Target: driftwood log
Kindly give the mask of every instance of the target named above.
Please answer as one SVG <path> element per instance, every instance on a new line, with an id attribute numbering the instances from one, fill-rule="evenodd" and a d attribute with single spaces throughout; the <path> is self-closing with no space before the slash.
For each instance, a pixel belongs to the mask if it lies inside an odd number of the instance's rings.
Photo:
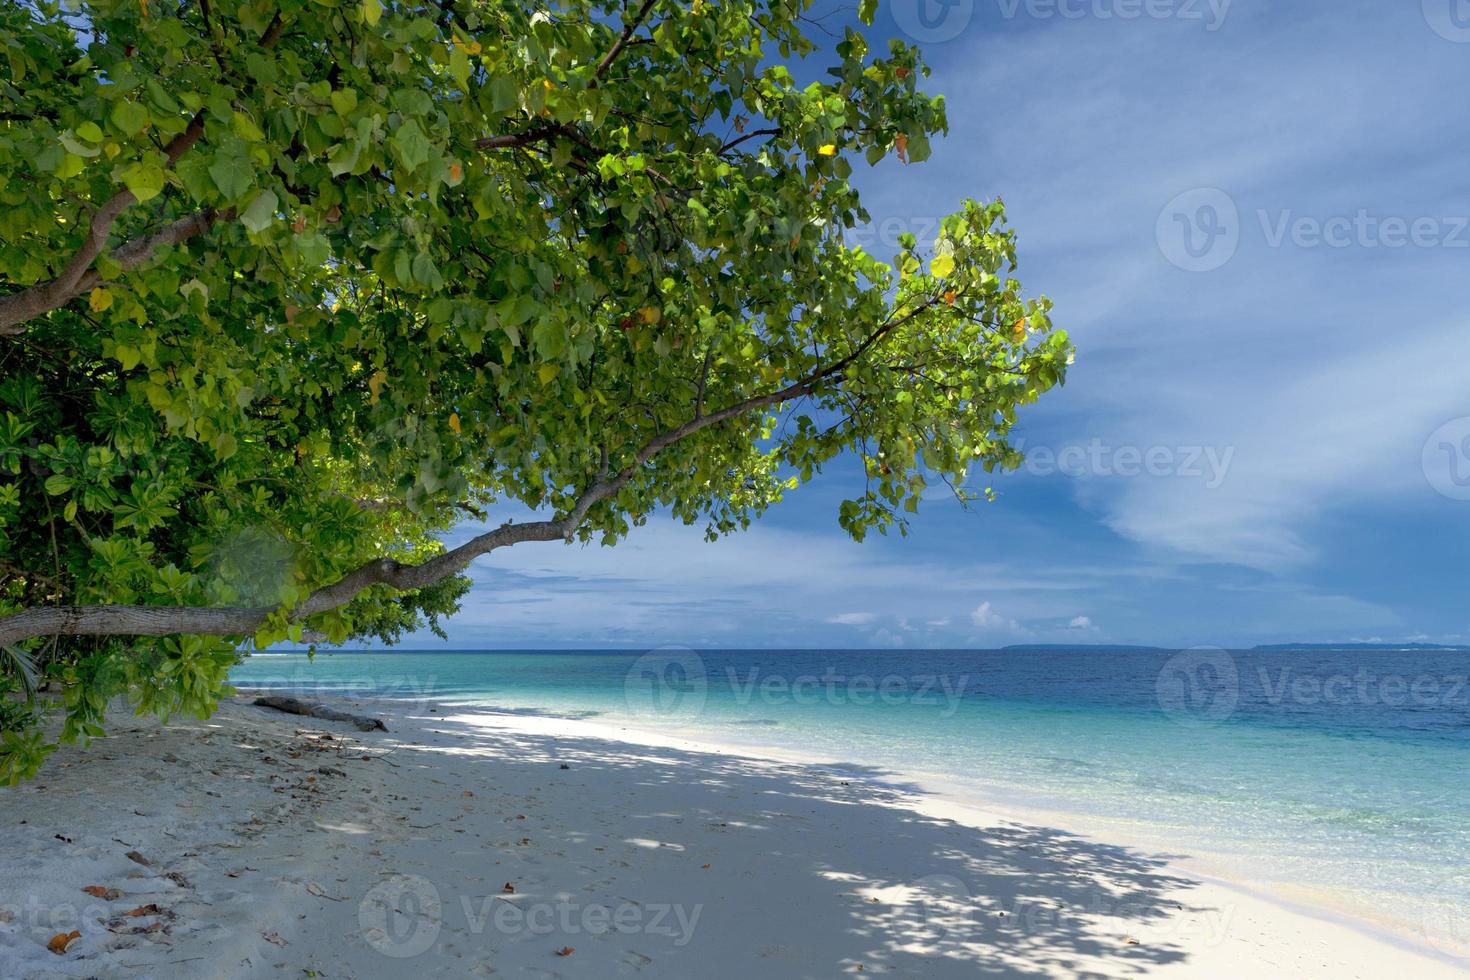
<path id="1" fill-rule="evenodd" d="M 387 731 L 386 724 L 380 719 L 341 711 L 320 703 L 311 703 L 295 698 L 280 696 L 262 696 L 254 699 L 253 704 L 288 713 L 334 721 L 343 721 L 353 724 L 359 731 Z"/>

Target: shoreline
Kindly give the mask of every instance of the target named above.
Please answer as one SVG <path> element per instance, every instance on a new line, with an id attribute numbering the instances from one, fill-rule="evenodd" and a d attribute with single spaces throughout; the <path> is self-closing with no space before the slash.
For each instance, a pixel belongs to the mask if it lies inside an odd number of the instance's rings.
<path id="1" fill-rule="evenodd" d="M 1045 824 L 1087 838 L 1144 851 L 1174 851 L 1177 846 L 1157 835 L 1128 833 L 1121 821 L 1105 821 L 1100 827 L 1082 826 L 1084 814 L 1069 810 L 1008 801 L 979 793 L 949 775 L 913 768 L 870 775 L 852 773 L 850 764 L 772 742 L 711 739 L 670 734 L 657 728 L 617 722 L 565 718 L 550 714 L 523 714 L 512 709 L 493 709 L 467 702 L 459 706 L 484 717 L 513 719 L 509 729 L 573 734 L 575 730 L 600 738 L 773 761 L 827 772 L 880 785 L 905 785 L 915 790 L 908 799 L 915 810 L 979 827 L 1002 821 Z M 1280 907 L 1284 911 L 1349 929 L 1412 954 L 1423 955 L 1470 973 L 1470 947 L 1452 952 L 1435 944 L 1401 920 L 1369 918 L 1347 904 L 1333 905 L 1330 891 L 1299 886 L 1300 896 L 1286 895 L 1277 883 L 1257 882 L 1219 856 L 1170 853 L 1170 863 L 1202 882 Z M 361 698 L 358 703 L 394 703 L 392 699 Z M 455 706 L 453 698 L 438 703 Z"/>
<path id="2" fill-rule="evenodd" d="M 20 822 L 0 850 L 0 974 L 29 977 L 378 976 L 749 976 L 972 976 L 979 967 L 1002 976 L 1380 976 L 1410 968 L 1416 977 L 1464 976 L 1468 965 L 1437 951 L 1199 874 L 1178 858 L 1089 838 L 1043 819 L 967 805 L 884 775 L 600 722 L 473 710 L 453 703 L 324 697 L 385 717 L 391 732 L 361 734 L 348 725 L 280 714 L 234 699 L 209 721 L 127 721 L 86 751 L 60 750 L 34 785 L 0 789 L 0 807 Z M 60 956 L 43 946 L 52 927 L 81 932 Z"/>

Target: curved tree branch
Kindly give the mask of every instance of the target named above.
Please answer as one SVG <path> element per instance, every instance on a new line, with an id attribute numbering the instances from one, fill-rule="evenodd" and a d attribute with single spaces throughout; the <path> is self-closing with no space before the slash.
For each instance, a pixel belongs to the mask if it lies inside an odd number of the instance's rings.
<path id="1" fill-rule="evenodd" d="M 603 476 L 582 492 L 566 515 L 552 520 L 502 525 L 418 565 L 407 565 L 390 558 L 374 559 L 333 583 L 318 589 L 290 614 L 296 620 L 341 607 L 369 587 L 383 584 L 401 592 L 424 588 L 462 571 L 476 558 L 500 548 L 531 541 L 571 540 L 592 506 L 615 495 L 660 452 L 711 426 L 810 394 L 820 385 L 841 380 L 844 371 L 895 329 L 936 305 L 940 298 L 933 297 L 898 317 L 889 316 L 849 353 L 779 390 L 748 398 L 658 434 L 641 447 L 627 466 L 611 476 Z M 118 605 L 47 607 L 31 609 L 0 619 L 0 647 L 44 635 L 116 635 L 159 636 L 182 634 L 225 636 L 253 633 L 276 611 L 269 607 L 216 608 Z"/>
<path id="2" fill-rule="evenodd" d="M 646 0 L 632 19 L 627 22 L 619 38 L 599 62 L 594 71 L 594 77 L 591 87 L 595 87 L 597 81 L 607 72 L 619 55 L 628 45 L 633 34 L 642 24 L 651 10 L 656 0 Z"/>

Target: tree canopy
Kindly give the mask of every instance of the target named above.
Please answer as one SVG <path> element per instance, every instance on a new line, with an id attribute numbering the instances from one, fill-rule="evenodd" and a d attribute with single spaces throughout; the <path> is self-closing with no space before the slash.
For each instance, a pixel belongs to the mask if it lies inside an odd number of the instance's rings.
<path id="1" fill-rule="evenodd" d="M 1017 410 L 1063 379 L 1072 346 L 1014 278 L 1015 245 L 1000 202 L 965 202 L 929 243 L 905 235 L 895 256 L 872 256 L 849 241 L 868 218 L 850 181 L 854 168 L 890 157 L 919 164 L 945 126 L 944 101 L 919 90 L 928 72 L 915 49 L 896 40 L 873 52 L 858 24 L 817 45 L 804 0 L 567 0 L 546 6 L 515 0 L 32 0 L 0 7 L 0 578 L 0 779 L 31 773 L 53 744 L 38 721 L 54 700 L 28 696 L 38 682 L 61 692 L 64 740 L 98 734 L 107 699 L 125 693 L 143 712 L 208 711 L 244 648 L 302 636 L 395 638 L 453 611 L 471 559 L 517 542 L 616 542 L 650 514 L 665 510 L 716 535 L 738 530 L 844 451 L 859 455 L 867 476 L 835 516 L 853 537 L 903 524 L 930 480 L 1021 462 L 1007 438 Z M 463 519 L 491 528 L 452 550 L 439 536 Z M 503 524 L 494 508 L 533 509 L 535 519 Z"/>

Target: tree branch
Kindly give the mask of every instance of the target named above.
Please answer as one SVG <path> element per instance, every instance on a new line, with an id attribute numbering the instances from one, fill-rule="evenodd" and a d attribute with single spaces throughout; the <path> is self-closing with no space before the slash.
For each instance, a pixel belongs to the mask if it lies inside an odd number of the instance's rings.
<path id="1" fill-rule="evenodd" d="M 580 495 L 566 515 L 552 520 L 503 525 L 418 565 L 406 565 L 390 558 L 375 559 L 336 581 L 313 592 L 301 605 L 290 611 L 295 621 L 341 607 L 369 587 L 383 584 L 401 592 L 424 588 L 460 572 L 475 559 L 496 549 L 530 541 L 571 540 L 592 507 L 618 493 L 658 453 L 706 428 L 748 413 L 771 407 L 812 393 L 818 385 L 839 380 L 844 370 L 894 330 L 940 302 L 935 296 L 899 317 L 888 317 L 848 354 L 784 388 L 748 398 L 653 436 L 634 456 L 632 462 L 613 476 L 601 476 Z M 156 636 L 183 634 L 224 636 L 254 633 L 276 610 L 268 607 L 218 608 L 117 605 L 37 607 L 0 619 L 0 646 L 46 635 L 90 636 L 113 635 Z"/>
<path id="2" fill-rule="evenodd" d="M 619 38 L 601 60 L 595 68 L 593 81 L 589 84 L 589 88 L 596 87 L 597 82 L 607 71 L 628 44 L 633 34 L 641 25 L 653 7 L 656 0 L 644 0 L 643 4 L 632 19 L 625 26 Z"/>
<path id="3" fill-rule="evenodd" d="M 117 192 L 93 214 L 86 238 L 56 278 L 0 298 L 0 337 L 13 337 L 22 334 L 27 321 L 59 308 L 98 283 L 101 278 L 90 268 L 104 249 L 117 218 L 137 200 L 130 190 L 124 189 Z M 134 240 L 121 247 L 116 256 L 120 262 L 131 261 L 124 268 L 132 268 L 146 260 L 163 244 L 175 244 L 209 227 L 223 212 L 206 211 L 175 222 L 157 234 Z M 202 109 L 191 120 L 187 127 L 165 146 L 166 168 L 172 168 L 183 155 L 199 141 L 204 131 L 204 114 Z M 262 48 L 269 49 L 277 43 L 284 31 L 284 21 L 278 12 L 258 41 Z M 210 217 L 202 224 L 197 224 L 203 214 Z"/>
<path id="4" fill-rule="evenodd" d="M 723 144 L 716 153 L 721 154 L 751 139 L 772 135 L 780 135 L 783 131 L 779 126 L 754 130 L 727 142 Z"/>

